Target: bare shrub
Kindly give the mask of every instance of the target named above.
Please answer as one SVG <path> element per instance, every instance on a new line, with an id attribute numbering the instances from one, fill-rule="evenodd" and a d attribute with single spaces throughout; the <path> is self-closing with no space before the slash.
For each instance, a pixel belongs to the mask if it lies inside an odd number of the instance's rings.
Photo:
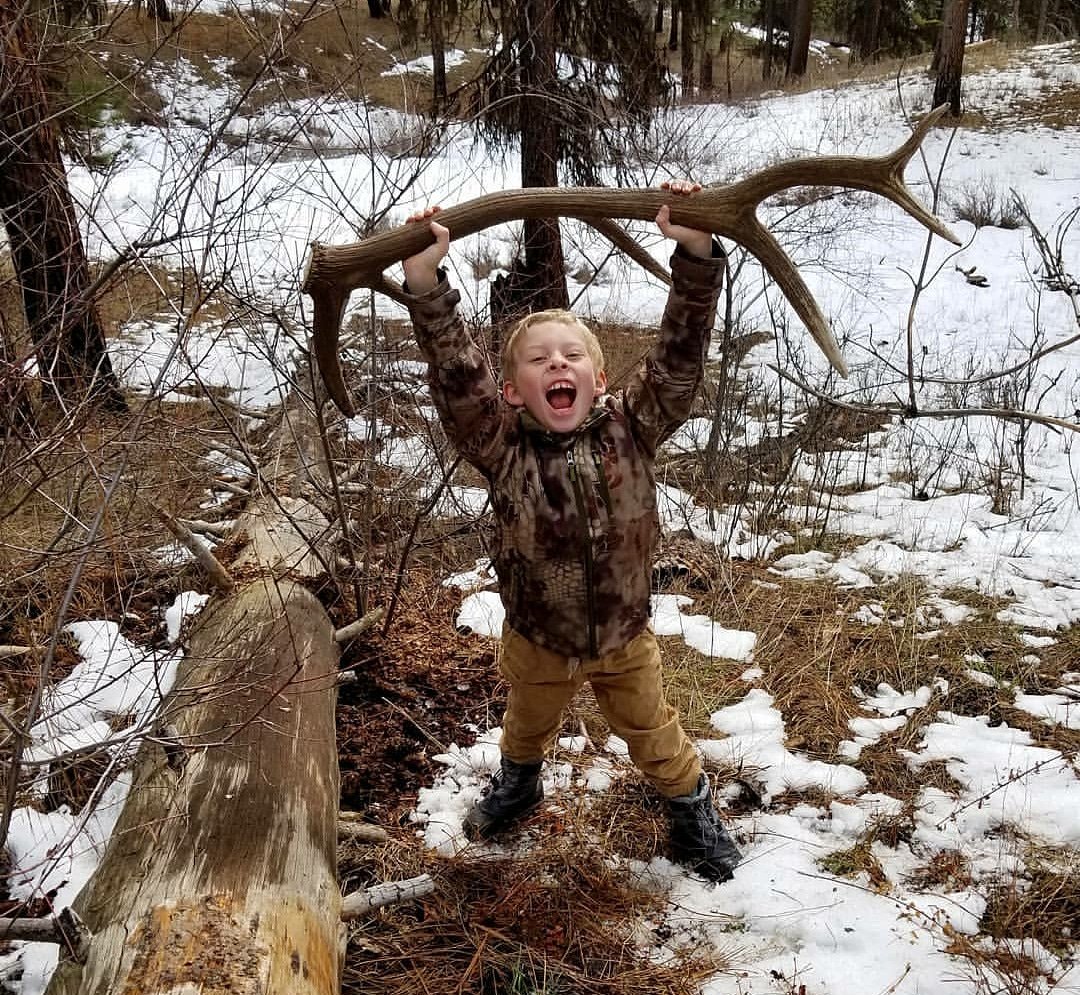
<path id="1" fill-rule="evenodd" d="M 968 221 L 976 227 L 995 227 L 1012 230 L 1021 228 L 1024 224 L 1024 219 L 1013 198 L 998 190 L 991 181 L 984 178 L 968 182 L 946 201 L 952 209 L 957 220 Z"/>
<path id="2" fill-rule="evenodd" d="M 475 247 L 466 249 L 463 253 L 464 262 L 468 265 L 475 280 L 479 282 L 485 282 L 495 270 L 504 268 L 504 264 L 500 259 L 500 254 L 497 248 L 486 242 L 477 242 Z"/>

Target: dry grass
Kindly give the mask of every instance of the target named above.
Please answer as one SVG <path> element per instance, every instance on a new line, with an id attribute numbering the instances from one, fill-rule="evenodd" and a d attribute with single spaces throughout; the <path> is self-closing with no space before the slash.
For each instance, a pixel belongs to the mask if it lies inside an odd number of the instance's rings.
<path id="1" fill-rule="evenodd" d="M 1074 954 L 1076 924 L 1080 919 L 1080 865 L 1076 851 L 1048 851 L 1032 847 L 1026 855 L 1027 870 L 1019 877 L 982 887 L 988 901 L 976 936 L 954 933 L 946 952 L 965 959 L 971 979 L 979 986 L 977 990 L 998 991 L 1012 995 L 1033 995 L 1053 988 L 1058 979 L 1048 974 L 1044 958 L 1035 943 L 1068 963 Z M 964 885 L 964 867 L 956 863 L 959 886 Z M 948 877 L 947 859 L 943 854 L 941 862 L 943 874 Z"/>
<path id="2" fill-rule="evenodd" d="M 1029 855 L 1026 871 L 1021 879 L 994 887 L 989 892 L 987 905 L 980 924 L 982 931 L 997 939 L 1009 937 L 1032 938 L 1057 954 L 1067 956 L 1075 941 L 1076 926 L 1080 921 L 1080 854 L 1075 850 L 1062 852 L 1035 849 Z"/>
<path id="3" fill-rule="evenodd" d="M 685 950 L 669 963 L 659 965 L 648 959 L 649 948 L 663 940 L 655 931 L 664 903 L 663 895 L 643 890 L 627 873 L 611 866 L 608 848 L 601 839 L 594 844 L 540 827 L 540 834 L 524 857 L 471 853 L 447 860 L 434 857 L 416 845 L 390 844 L 365 862 L 377 868 L 377 878 L 389 880 L 428 871 L 437 879 L 437 893 L 422 900 L 392 907 L 356 923 L 342 991 L 391 995 L 412 995 L 420 991 L 435 995 L 577 993 L 587 995 L 693 995 L 703 980 L 725 966 L 714 950 Z M 343 859 L 343 875 L 354 873 Z"/>
<path id="4" fill-rule="evenodd" d="M 84 530 L 98 513 L 106 484 L 123 466 L 127 468 L 105 514 L 97 541 L 89 553 L 64 621 L 103 617 L 124 619 L 124 633 L 137 641 L 153 639 L 158 622 L 157 607 L 177 592 L 200 581 L 183 570 L 164 567 L 150 552 L 170 541 L 146 499 L 152 498 L 174 514 L 199 518 L 198 505 L 205 499 L 210 470 L 201 458 L 218 439 L 231 443 L 235 438 L 208 404 L 196 402 L 159 405 L 145 417 L 139 438 L 132 438 L 130 417 L 97 413 L 94 421 L 55 439 L 45 453 L 16 473 L 8 472 L 0 510 L 0 642 L 40 646 L 57 625 L 58 612 L 75 563 L 83 554 Z M 19 695 L 36 674 L 34 666 L 24 657 L 5 665 L 4 680 L 9 693 Z M 54 677 L 62 677 L 77 659 L 61 642 Z"/>

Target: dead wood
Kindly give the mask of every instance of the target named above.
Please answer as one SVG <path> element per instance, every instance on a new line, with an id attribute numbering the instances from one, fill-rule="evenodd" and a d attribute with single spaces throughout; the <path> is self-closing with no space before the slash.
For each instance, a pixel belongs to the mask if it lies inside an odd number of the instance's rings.
<path id="1" fill-rule="evenodd" d="M 276 487 L 264 491 L 237 523 L 236 532 L 248 540 L 232 564 L 233 587 L 216 595 L 197 619 L 174 686 L 162 704 L 157 725 L 171 730 L 167 741 L 147 741 L 139 751 L 131 789 L 100 866 L 72 906 L 91 931 L 84 962 L 64 956 L 48 989 L 49 995 L 110 995 L 182 993 L 333 995 L 340 986 L 340 898 L 336 872 L 338 777 L 334 711 L 338 656 L 332 623 L 305 584 L 322 573 L 325 558 L 311 547 L 328 543 L 332 532 L 324 516 L 309 503 L 278 494 Z M 320 472 L 311 442 L 318 436 L 310 412 L 295 406 L 288 411 L 264 479 L 291 490 L 295 479 Z"/>

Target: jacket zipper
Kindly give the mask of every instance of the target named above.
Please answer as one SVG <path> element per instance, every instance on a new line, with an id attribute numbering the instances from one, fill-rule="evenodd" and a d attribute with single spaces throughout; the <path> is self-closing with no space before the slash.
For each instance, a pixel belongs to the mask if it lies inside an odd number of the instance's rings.
<path id="1" fill-rule="evenodd" d="M 582 524 L 582 533 L 584 548 L 585 590 L 589 646 L 590 657 L 596 658 L 598 654 L 593 579 L 592 531 L 574 452 L 575 443 L 566 450 L 566 457 L 569 478 L 573 488 L 575 501 Z"/>
<path id="2" fill-rule="evenodd" d="M 602 455 L 594 448 L 591 452 L 593 462 L 597 477 L 602 499 L 609 517 L 613 516 L 613 503 L 604 468 Z"/>

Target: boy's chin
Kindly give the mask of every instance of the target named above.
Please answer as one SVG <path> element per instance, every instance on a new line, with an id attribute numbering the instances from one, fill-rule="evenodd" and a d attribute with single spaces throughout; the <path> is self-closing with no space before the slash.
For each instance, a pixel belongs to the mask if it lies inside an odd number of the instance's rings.
<path id="1" fill-rule="evenodd" d="M 530 412 L 535 419 L 549 431 L 555 433 L 565 433 L 574 431 L 584 422 L 589 410 L 579 411 L 573 408 L 568 410 L 563 414 L 552 409 L 546 409 L 538 412 L 530 408 Z"/>

